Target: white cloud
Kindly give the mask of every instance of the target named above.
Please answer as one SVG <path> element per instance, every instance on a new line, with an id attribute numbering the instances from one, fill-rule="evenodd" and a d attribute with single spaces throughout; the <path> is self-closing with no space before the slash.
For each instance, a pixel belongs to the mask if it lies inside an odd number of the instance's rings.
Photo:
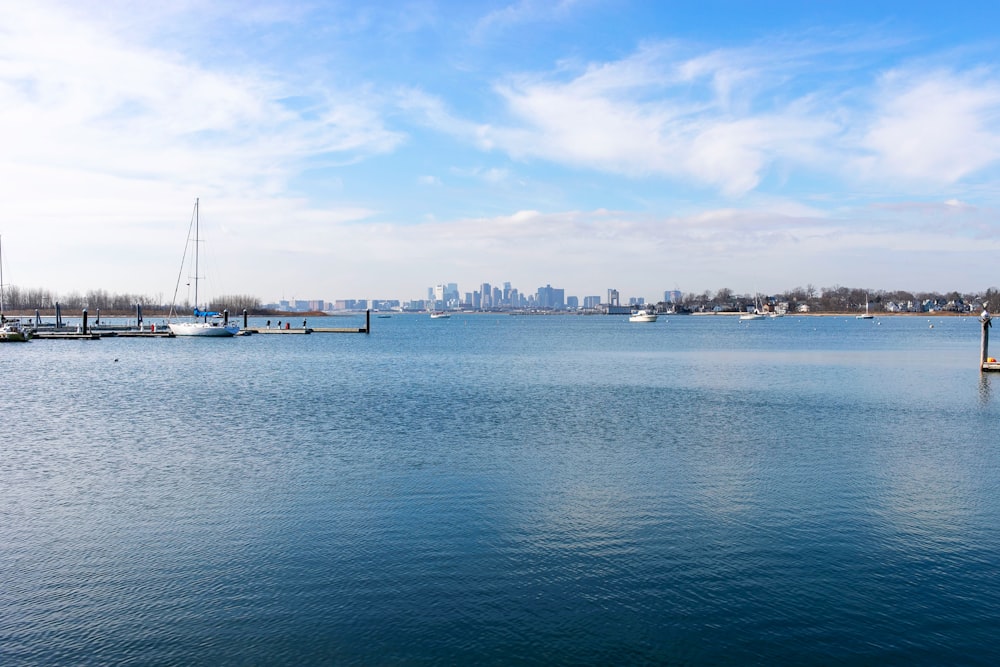
<path id="1" fill-rule="evenodd" d="M 486 34 L 490 32 L 509 28 L 526 23 L 555 20 L 566 15 L 573 7 L 579 4 L 581 0 L 521 0 L 516 3 L 506 5 L 487 14 L 478 21 L 472 32 L 474 38 L 481 38 Z"/>
<path id="2" fill-rule="evenodd" d="M 875 115 L 860 145 L 872 154 L 858 160 L 866 176 L 891 181 L 910 181 L 938 186 L 952 184 L 1000 160 L 1000 83 L 993 72 L 977 71 L 958 73 L 947 71 L 920 72 L 894 71 L 884 75 L 877 93 Z"/>
<path id="3" fill-rule="evenodd" d="M 278 79 L 206 69 L 180 55 L 138 46 L 121 39 L 118 32 L 33 2 L 7 8 L 0 32 L 0 142 L 4 144 L 0 181 L 30 187 L 17 174 L 26 165 L 48 173 L 45 188 L 72 188 L 75 179 L 93 179 L 97 173 L 106 176 L 105 186 L 124 198 L 143 181 L 169 182 L 177 186 L 193 184 L 205 190 L 279 193 L 305 157 L 330 154 L 342 161 L 360 155 L 390 151 L 402 137 L 384 128 L 374 107 L 379 103 L 360 91 L 347 102 L 334 102 L 331 91 L 310 91 L 313 101 L 309 110 L 293 109 L 280 101 L 291 93 Z"/>
<path id="4" fill-rule="evenodd" d="M 508 151 L 518 159 L 533 158 L 632 176 L 652 175 L 683 180 L 719 189 L 730 196 L 741 196 L 757 187 L 769 166 L 778 159 L 796 164 L 815 151 L 809 147 L 828 140 L 840 130 L 837 125 L 824 117 L 809 100 L 795 100 L 782 106 L 754 111 L 756 91 L 746 89 L 760 77 L 753 69 L 739 66 L 739 54 L 715 52 L 709 57 L 680 59 L 670 46 L 646 47 L 630 58 L 618 62 L 592 66 L 567 82 L 543 77 L 516 77 L 496 87 L 517 124 L 483 129 L 484 145 Z"/>

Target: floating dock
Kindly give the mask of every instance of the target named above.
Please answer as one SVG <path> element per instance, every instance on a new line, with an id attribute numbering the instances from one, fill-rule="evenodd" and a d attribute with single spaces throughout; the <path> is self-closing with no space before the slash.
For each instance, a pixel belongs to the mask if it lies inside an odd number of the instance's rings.
<path id="1" fill-rule="evenodd" d="M 168 330 L 153 331 L 145 330 L 131 330 L 127 331 L 119 331 L 109 332 L 102 334 L 112 337 L 145 338 L 171 338 L 176 337 L 174 333 Z"/>
<path id="2" fill-rule="evenodd" d="M 80 332 L 61 332 L 42 331 L 33 333 L 32 339 L 63 340 L 100 340 L 100 334 L 90 332 L 86 333 Z"/>
<path id="3" fill-rule="evenodd" d="M 371 310 L 365 312 L 365 326 L 352 328 L 330 327 L 272 328 L 248 327 L 246 315 L 244 313 L 244 329 L 253 333 L 268 334 L 296 334 L 329 333 L 370 334 Z"/>
<path id="4" fill-rule="evenodd" d="M 83 310 L 82 325 L 73 330 L 58 325 L 54 328 L 47 327 L 34 331 L 32 338 L 46 340 L 98 340 L 103 337 L 152 338 L 174 338 L 175 334 L 167 328 L 153 329 L 139 329 L 119 327 L 101 326 L 88 327 L 87 311 Z M 236 335 L 264 334 L 290 334 L 301 335 L 315 333 L 333 333 L 370 334 L 370 311 L 365 312 L 365 327 L 315 327 L 285 328 L 249 327 L 247 314 L 244 310 L 243 327 Z"/>
<path id="5" fill-rule="evenodd" d="M 248 331 L 254 334 L 309 334 L 313 332 L 313 329 L 309 328 L 282 329 L 272 328 L 255 328 L 251 327 L 243 330 Z"/>

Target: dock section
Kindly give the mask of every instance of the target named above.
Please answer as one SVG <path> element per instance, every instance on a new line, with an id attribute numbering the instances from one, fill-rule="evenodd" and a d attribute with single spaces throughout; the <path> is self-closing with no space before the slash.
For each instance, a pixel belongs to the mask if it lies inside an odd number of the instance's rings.
<path id="1" fill-rule="evenodd" d="M 286 328 L 279 329 L 277 328 L 257 328 L 251 327 L 244 330 L 254 333 L 252 334 L 309 334 L 313 332 L 313 329 L 309 328 Z"/>
<path id="2" fill-rule="evenodd" d="M 365 313 L 365 326 L 345 328 L 339 327 L 309 327 L 293 328 L 289 327 L 281 328 L 273 328 L 249 327 L 246 311 L 244 311 L 244 329 L 253 333 L 266 334 L 299 334 L 322 333 L 335 333 L 370 334 L 370 325 L 371 313 L 368 309 Z"/>
<path id="3" fill-rule="evenodd" d="M 89 332 L 85 333 L 81 332 L 51 331 L 37 331 L 32 334 L 32 339 L 61 340 L 99 340 L 101 336 L 97 333 Z"/>

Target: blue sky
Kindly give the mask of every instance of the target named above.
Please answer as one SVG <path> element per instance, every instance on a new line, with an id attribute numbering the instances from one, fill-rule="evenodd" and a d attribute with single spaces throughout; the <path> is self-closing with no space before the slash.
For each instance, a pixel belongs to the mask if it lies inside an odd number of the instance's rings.
<path id="1" fill-rule="evenodd" d="M 507 281 L 527 293 L 549 283 L 573 295 L 604 295 L 611 286 L 627 297 L 661 298 L 664 290 L 770 292 L 801 286 L 973 291 L 999 285 L 1000 80 L 997 7 L 992 3 L 514 1 L 510 2 L 59 2 L 0 2 L 0 187 L 5 283 L 63 292 L 102 289 L 168 297 L 173 293 L 194 198 L 200 196 L 208 292 L 253 294 L 263 299 L 422 298 L 430 285 L 457 281 L 462 292 Z"/>

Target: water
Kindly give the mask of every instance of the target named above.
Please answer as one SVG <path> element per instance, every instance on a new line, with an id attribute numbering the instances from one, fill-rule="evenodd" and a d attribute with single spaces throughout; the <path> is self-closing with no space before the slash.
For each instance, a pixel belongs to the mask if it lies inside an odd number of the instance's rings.
<path id="1" fill-rule="evenodd" d="M 0 405 L 0 664 L 287 665 L 324 664 L 996 664 L 1000 611 L 999 377 L 978 373 L 980 324 L 973 318 L 890 318 L 868 322 L 826 316 L 743 322 L 727 317 L 672 317 L 653 324 L 629 324 L 624 317 L 528 317 L 461 315 L 443 321 L 415 315 L 372 320 L 373 334 L 155 340 L 43 341 L 0 347 L 6 394 Z M 355 321 L 310 319 L 310 325 L 357 326 Z"/>

